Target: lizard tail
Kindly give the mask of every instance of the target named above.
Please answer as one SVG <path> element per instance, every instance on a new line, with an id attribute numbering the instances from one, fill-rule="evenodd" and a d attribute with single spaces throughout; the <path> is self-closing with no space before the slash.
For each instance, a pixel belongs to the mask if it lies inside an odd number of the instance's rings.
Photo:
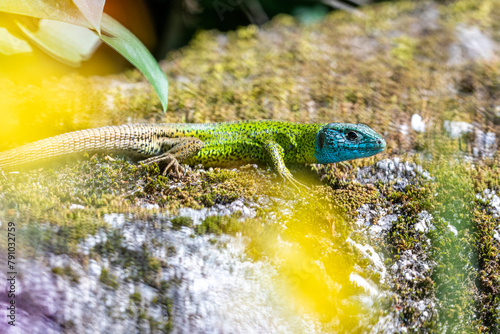
<path id="1" fill-rule="evenodd" d="M 0 169 L 9 169 L 12 167 L 43 160 L 49 158 L 78 153 L 130 149 L 134 145 L 135 139 L 143 136 L 142 127 L 137 125 L 133 126 L 125 125 L 119 126 L 111 126 L 99 128 L 82 130 L 63 134 L 41 140 L 12 149 L 0 153 Z"/>

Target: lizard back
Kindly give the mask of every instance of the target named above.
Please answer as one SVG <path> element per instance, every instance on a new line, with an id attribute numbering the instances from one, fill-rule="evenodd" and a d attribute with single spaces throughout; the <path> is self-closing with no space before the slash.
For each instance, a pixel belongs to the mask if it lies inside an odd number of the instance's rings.
<path id="1" fill-rule="evenodd" d="M 0 153 L 0 169 L 9 169 L 13 167 L 56 157 L 87 152 L 121 152 L 127 154 L 139 155 L 143 157 L 162 154 L 164 149 L 163 144 L 165 138 L 196 137 L 205 143 L 203 150 L 199 155 L 199 159 L 193 158 L 193 162 L 202 163 L 210 163 L 202 159 L 203 153 L 211 153 L 210 159 L 212 164 L 218 164 L 223 163 L 227 160 L 242 159 L 257 155 L 262 161 L 260 144 L 264 141 L 272 138 L 285 148 L 303 148 L 298 151 L 287 149 L 285 156 L 286 161 L 310 162 L 314 149 L 314 137 L 321 124 L 303 124 L 281 121 L 263 120 L 261 121 L 246 121 L 202 124 L 132 124 L 80 130 L 59 135 L 14 148 Z M 233 157 L 226 157 L 230 146 L 241 152 Z M 250 140 L 253 145 L 247 145 Z"/>

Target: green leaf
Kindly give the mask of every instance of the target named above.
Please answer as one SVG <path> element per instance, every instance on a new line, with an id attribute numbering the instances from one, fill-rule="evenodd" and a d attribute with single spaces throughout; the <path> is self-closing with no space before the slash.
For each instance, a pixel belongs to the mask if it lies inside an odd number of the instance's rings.
<path id="1" fill-rule="evenodd" d="M 104 13 L 102 18 L 101 25 L 102 34 L 99 36 L 103 41 L 112 47 L 144 74 L 144 75 L 153 86 L 160 99 L 164 111 L 167 111 L 168 99 L 168 80 L 157 62 L 145 46 L 141 43 L 139 39 L 117 21 L 113 19 L 108 15 Z"/>

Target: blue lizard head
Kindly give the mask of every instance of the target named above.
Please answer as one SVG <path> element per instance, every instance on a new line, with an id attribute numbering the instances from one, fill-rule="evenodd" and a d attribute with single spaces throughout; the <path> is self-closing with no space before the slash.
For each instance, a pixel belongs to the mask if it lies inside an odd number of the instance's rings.
<path id="1" fill-rule="evenodd" d="M 336 123 L 331 123 L 323 126 L 317 133 L 315 141 L 315 157 L 318 163 L 323 164 L 338 162 L 371 156 L 383 151 L 386 146 L 385 140 L 378 134 L 366 125 L 360 124 Z"/>

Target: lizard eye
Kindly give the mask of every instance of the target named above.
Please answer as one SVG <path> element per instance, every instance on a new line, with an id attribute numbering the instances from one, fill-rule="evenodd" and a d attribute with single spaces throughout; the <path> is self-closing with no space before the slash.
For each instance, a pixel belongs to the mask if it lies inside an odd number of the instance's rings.
<path id="1" fill-rule="evenodd" d="M 357 133 L 353 131 L 349 131 L 346 135 L 347 140 L 351 141 L 355 141 L 358 137 Z"/>

